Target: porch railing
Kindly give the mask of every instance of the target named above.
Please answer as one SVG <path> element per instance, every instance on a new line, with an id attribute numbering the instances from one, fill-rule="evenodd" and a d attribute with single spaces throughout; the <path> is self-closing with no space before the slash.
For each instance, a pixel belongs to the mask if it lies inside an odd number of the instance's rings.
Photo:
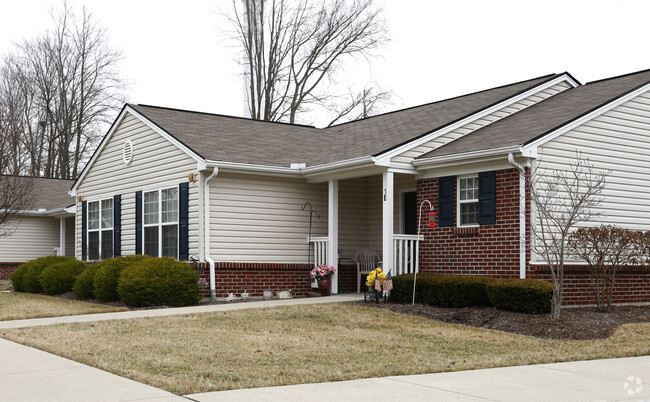
<path id="1" fill-rule="evenodd" d="M 308 240 L 311 246 L 313 243 L 312 250 L 312 256 L 313 266 L 315 267 L 319 265 L 327 265 L 327 255 L 328 241 L 328 237 L 312 237 Z M 313 289 L 318 287 L 316 280 L 313 280 L 311 286 Z"/>
<path id="2" fill-rule="evenodd" d="M 425 237 L 421 235 L 415 235 L 393 234 L 393 275 L 396 275 L 408 273 L 415 273 L 419 272 L 419 242 Z"/>

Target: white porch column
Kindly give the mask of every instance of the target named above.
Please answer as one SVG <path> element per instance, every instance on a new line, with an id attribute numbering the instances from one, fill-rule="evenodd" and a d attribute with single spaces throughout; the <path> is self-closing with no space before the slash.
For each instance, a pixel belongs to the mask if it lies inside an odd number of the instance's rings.
<path id="1" fill-rule="evenodd" d="M 66 244 L 66 218 L 64 217 L 59 219 L 60 223 L 60 234 L 59 239 L 60 237 L 59 246 L 59 255 L 64 256 L 66 255 L 65 242 Z"/>
<path id="2" fill-rule="evenodd" d="M 383 242 L 382 251 L 383 269 L 385 273 L 390 269 L 392 270 L 394 260 L 393 253 L 394 211 L 394 202 L 393 198 L 394 188 L 394 176 L 393 172 L 385 171 L 382 175 L 382 180 L 383 184 L 382 191 L 382 234 Z"/>
<path id="3" fill-rule="evenodd" d="M 330 180 L 328 186 L 328 243 L 327 258 L 328 264 L 336 268 L 336 272 L 332 277 L 332 294 L 338 294 L 338 212 L 338 194 L 339 184 L 338 180 Z"/>

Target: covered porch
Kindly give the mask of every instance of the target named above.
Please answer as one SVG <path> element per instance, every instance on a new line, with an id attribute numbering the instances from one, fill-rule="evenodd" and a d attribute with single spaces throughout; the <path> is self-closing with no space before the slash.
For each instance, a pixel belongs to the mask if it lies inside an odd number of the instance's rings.
<path id="1" fill-rule="evenodd" d="M 315 266 L 322 264 L 331 265 L 338 269 L 332 280 L 332 293 L 336 294 L 342 291 L 351 291 L 349 283 L 352 269 L 355 272 L 354 280 L 357 281 L 355 254 L 360 250 L 374 250 L 379 254 L 380 264 L 386 273 L 390 272 L 393 276 L 406 273 L 419 272 L 419 244 L 422 239 L 417 233 L 419 203 L 416 190 L 416 176 L 412 174 L 400 173 L 386 169 L 377 174 L 328 180 L 326 219 L 327 229 L 326 236 L 321 232 L 307 239 L 311 246 L 311 263 Z M 338 288 L 342 283 L 341 272 L 346 276 L 344 289 Z M 424 214 L 422 225 L 428 224 L 428 215 Z M 357 291 L 356 282 L 353 291 Z M 361 279 L 362 283 L 365 275 Z"/>

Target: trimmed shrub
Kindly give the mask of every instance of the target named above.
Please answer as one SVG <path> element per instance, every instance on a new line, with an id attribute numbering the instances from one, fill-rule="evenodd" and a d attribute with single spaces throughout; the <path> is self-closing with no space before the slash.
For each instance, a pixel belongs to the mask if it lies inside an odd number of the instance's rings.
<path id="1" fill-rule="evenodd" d="M 28 266 L 23 277 L 23 290 L 30 293 L 38 293 L 43 290 L 40 281 L 41 272 L 48 266 L 62 262 L 72 261 L 76 261 L 75 258 L 62 256 L 48 256 L 35 259 L 23 264 Z"/>
<path id="2" fill-rule="evenodd" d="M 28 263 L 23 263 L 17 267 L 15 271 L 10 275 L 10 277 L 12 284 L 13 290 L 19 292 L 25 292 L 24 285 L 24 276 L 29 266 Z"/>
<path id="3" fill-rule="evenodd" d="M 439 305 L 438 296 L 436 290 L 438 282 L 441 276 L 431 273 L 425 272 L 417 274 L 416 287 L 416 297 L 415 301 L 422 304 Z M 414 274 L 401 274 L 393 277 L 393 290 L 391 290 L 391 301 L 401 303 L 411 303 L 413 299 L 413 288 Z"/>
<path id="4" fill-rule="evenodd" d="M 439 277 L 435 286 L 436 287 L 437 299 L 440 305 L 446 307 L 490 306 L 490 302 L 486 288 L 487 284 L 495 281 L 495 279 L 486 277 L 465 275 L 447 275 Z"/>
<path id="5" fill-rule="evenodd" d="M 48 295 L 55 295 L 65 293 L 71 291 L 76 279 L 84 270 L 87 265 L 84 261 L 74 260 L 66 261 L 50 265 L 44 268 L 40 275 L 40 282 L 43 289 Z"/>
<path id="6" fill-rule="evenodd" d="M 85 270 L 77 277 L 73 286 L 72 285 L 72 290 L 75 294 L 77 298 L 81 300 L 86 299 L 92 298 L 94 295 L 94 283 L 95 275 L 98 269 L 98 264 L 92 264 L 87 266 Z"/>
<path id="7" fill-rule="evenodd" d="M 127 305 L 139 307 L 159 305 L 180 306 L 192 305 L 199 303 L 198 286 L 198 274 L 187 262 L 181 262 L 169 257 L 147 258 L 124 269 L 119 279 L 118 292 L 122 301 Z"/>
<path id="8" fill-rule="evenodd" d="M 530 279 L 505 279 L 491 282 L 487 286 L 487 291 L 490 301 L 497 309 L 536 314 L 551 312 L 552 287 L 551 283 L 542 280 Z"/>
<path id="9" fill-rule="evenodd" d="M 118 282 L 121 274 L 124 269 L 145 259 L 151 257 L 143 255 L 130 255 L 128 256 L 116 257 L 100 261 L 96 264 L 97 270 L 94 276 L 94 295 L 98 300 L 104 302 L 116 301 L 121 300 L 118 291 Z"/>

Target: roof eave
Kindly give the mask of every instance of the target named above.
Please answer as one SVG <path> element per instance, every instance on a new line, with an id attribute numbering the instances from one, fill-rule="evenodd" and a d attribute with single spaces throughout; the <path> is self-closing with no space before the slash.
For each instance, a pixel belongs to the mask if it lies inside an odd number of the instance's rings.
<path id="1" fill-rule="evenodd" d="M 419 170 L 423 170 L 452 165 L 461 162 L 472 162 L 472 163 L 489 160 L 493 160 L 497 158 L 507 157 L 508 153 L 521 153 L 521 147 L 517 145 L 505 147 L 480 150 L 436 156 L 426 158 L 416 159 L 412 164 Z"/>

